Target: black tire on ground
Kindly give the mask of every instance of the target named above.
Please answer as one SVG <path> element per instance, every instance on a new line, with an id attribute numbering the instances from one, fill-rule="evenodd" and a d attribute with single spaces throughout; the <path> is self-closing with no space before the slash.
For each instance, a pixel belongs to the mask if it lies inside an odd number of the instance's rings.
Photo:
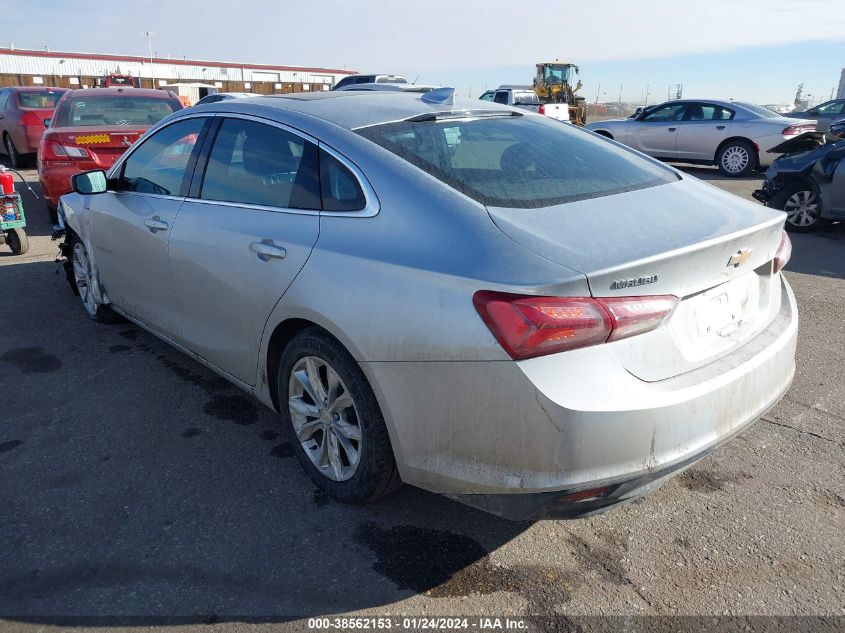
<path id="1" fill-rule="evenodd" d="M 29 248 L 29 243 L 25 231 L 21 228 L 15 228 L 7 230 L 6 234 L 6 242 L 14 255 L 21 255 L 26 253 Z"/>
<path id="2" fill-rule="evenodd" d="M 716 164 L 722 174 L 732 177 L 744 177 L 749 175 L 756 170 L 759 164 L 759 159 L 756 148 L 749 141 L 739 140 L 728 141 L 724 146 L 719 149 L 716 158 Z"/>
<path id="3" fill-rule="evenodd" d="M 788 212 L 785 226 L 786 230 L 791 232 L 804 233 L 812 232 L 820 228 L 824 223 L 821 217 L 821 210 L 820 199 L 817 191 L 810 183 L 800 180 L 795 180 L 784 187 L 769 200 L 768 206 Z"/>
<path id="4" fill-rule="evenodd" d="M 95 321 L 101 323 L 117 323 L 123 321 L 123 318 L 111 309 L 110 305 L 96 304 L 90 309 L 86 306 L 84 290 L 79 286 L 76 276 L 72 272 L 72 277 L 78 294 L 83 305 L 83 308 L 90 318 Z M 76 234 L 73 234 L 71 242 L 71 266 L 75 265 L 75 252 L 77 247 L 81 247 L 87 261 L 88 256 L 86 247 Z M 90 266 L 87 269 L 88 274 L 91 275 Z"/>
<path id="5" fill-rule="evenodd" d="M 58 214 L 57 207 L 48 202 L 45 201 L 45 205 L 52 225 L 56 225 L 58 222 Z"/>
<path id="6" fill-rule="evenodd" d="M 9 160 L 10 166 L 16 169 L 24 166 L 24 156 L 18 153 L 13 141 L 8 134 L 4 134 L 3 141 L 4 139 L 4 148 Z"/>
<path id="7" fill-rule="evenodd" d="M 372 502 L 396 490 L 402 483 L 397 468 L 391 444 L 381 411 L 372 389 L 357 362 L 339 342 L 317 326 L 298 333 L 287 345 L 282 353 L 276 380 L 279 407 L 282 421 L 299 462 L 311 479 L 319 488 L 338 501 L 355 504 Z M 314 465 L 296 435 L 289 407 L 289 383 L 293 369 L 300 360 L 308 356 L 316 357 L 332 367 L 348 390 L 354 402 L 361 434 L 360 459 L 354 474 L 346 481 L 335 481 L 320 472 Z"/>

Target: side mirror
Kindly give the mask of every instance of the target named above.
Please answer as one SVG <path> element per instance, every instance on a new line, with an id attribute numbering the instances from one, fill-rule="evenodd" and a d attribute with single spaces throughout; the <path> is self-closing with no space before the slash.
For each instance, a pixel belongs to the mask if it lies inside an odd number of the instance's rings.
<path id="1" fill-rule="evenodd" d="M 50 126 L 52 119 L 53 118 L 47 118 L 43 120 L 43 124 L 45 128 L 48 128 Z"/>
<path id="2" fill-rule="evenodd" d="M 107 191 L 107 180 L 105 172 L 101 170 L 95 170 L 73 175 L 71 179 L 72 188 L 74 192 L 85 195 L 103 193 Z"/>

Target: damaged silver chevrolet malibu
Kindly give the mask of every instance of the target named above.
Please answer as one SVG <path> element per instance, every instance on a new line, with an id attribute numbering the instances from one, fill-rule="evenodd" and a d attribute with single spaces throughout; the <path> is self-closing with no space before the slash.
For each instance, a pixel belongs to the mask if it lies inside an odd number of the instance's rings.
<path id="1" fill-rule="evenodd" d="M 797 323 L 796 302 L 781 270 L 791 254 L 782 212 L 741 200 L 590 132 L 497 104 L 455 100 L 450 89 L 424 95 L 386 92 L 334 92 L 236 100 L 182 110 L 154 127 L 108 171 L 80 174 L 62 203 L 67 222 L 68 276 L 89 317 L 101 322 L 124 316 L 195 358 L 277 411 L 304 468 L 315 483 L 339 501 L 358 503 L 376 500 L 405 482 L 509 518 L 574 517 L 598 511 L 644 495 L 752 423 L 781 398 L 793 378 Z"/>

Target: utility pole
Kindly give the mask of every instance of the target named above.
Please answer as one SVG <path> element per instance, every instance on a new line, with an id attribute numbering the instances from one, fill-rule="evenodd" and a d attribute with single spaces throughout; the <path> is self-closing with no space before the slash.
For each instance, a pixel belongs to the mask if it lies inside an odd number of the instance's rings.
<path id="1" fill-rule="evenodd" d="M 151 42 L 151 39 L 155 34 L 148 29 L 148 30 L 143 33 L 147 37 L 150 63 L 150 69 L 152 88 L 155 89 L 155 77 L 153 57 Z"/>
<path id="2" fill-rule="evenodd" d="M 621 105 L 622 101 L 622 98 L 623 84 L 620 84 L 620 88 L 619 95 L 618 103 Z"/>
<path id="3" fill-rule="evenodd" d="M 599 83 L 598 87 L 595 101 L 596 105 L 598 103 L 601 89 L 601 85 Z"/>
<path id="4" fill-rule="evenodd" d="M 643 104 L 644 107 L 648 105 L 648 101 L 650 93 L 649 91 L 650 85 L 651 84 L 647 84 L 646 88 L 644 101 Z"/>

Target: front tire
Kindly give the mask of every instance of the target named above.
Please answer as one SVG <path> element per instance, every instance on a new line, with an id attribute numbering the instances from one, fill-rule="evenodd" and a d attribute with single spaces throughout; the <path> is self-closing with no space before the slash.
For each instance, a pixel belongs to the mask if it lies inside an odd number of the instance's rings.
<path id="1" fill-rule="evenodd" d="M 401 483 L 385 423 L 373 391 L 356 361 L 335 339 L 319 328 L 314 327 L 302 331 L 291 340 L 283 351 L 276 380 L 281 417 L 300 464 L 317 486 L 338 501 L 357 504 L 371 502 L 394 491 Z"/>
<path id="2" fill-rule="evenodd" d="M 758 158 L 756 149 L 749 141 L 737 140 L 735 141 L 730 141 L 721 148 L 716 158 L 716 163 L 721 173 L 731 177 L 744 177 L 750 175 L 758 166 Z"/>
<path id="3" fill-rule="evenodd" d="M 21 255 L 26 253 L 29 248 L 29 244 L 27 236 L 23 229 L 19 228 L 8 229 L 6 233 L 6 242 L 14 255 Z"/>
<path id="4" fill-rule="evenodd" d="M 93 293 L 92 286 L 94 274 L 89 255 L 85 246 L 78 236 L 74 235 L 71 242 L 71 261 L 74 283 L 85 311 L 92 320 L 102 323 L 115 323 L 122 319 L 107 305 L 97 303 Z"/>
<path id="5" fill-rule="evenodd" d="M 770 206 L 787 212 L 786 231 L 803 233 L 812 232 L 818 229 L 823 222 L 821 216 L 822 209 L 818 193 L 810 184 L 800 181 L 796 181 L 786 186 L 774 196 L 770 202 Z"/>

